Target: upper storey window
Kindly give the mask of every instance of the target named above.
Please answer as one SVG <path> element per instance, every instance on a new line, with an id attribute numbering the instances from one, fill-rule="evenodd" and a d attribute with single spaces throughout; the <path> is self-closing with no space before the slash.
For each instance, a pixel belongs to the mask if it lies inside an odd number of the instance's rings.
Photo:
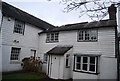
<path id="1" fill-rule="evenodd" d="M 16 33 L 23 34 L 24 35 L 25 23 L 17 20 L 15 20 L 14 31 Z"/>
<path id="2" fill-rule="evenodd" d="M 92 30 L 92 29 L 88 30 L 82 30 L 78 31 L 78 41 L 97 41 L 97 35 L 98 37 L 97 30 L 96 29 Z"/>
<path id="3" fill-rule="evenodd" d="M 47 33 L 47 37 L 46 42 L 58 42 L 59 40 L 59 33 L 57 32 L 53 32 L 55 33 Z"/>

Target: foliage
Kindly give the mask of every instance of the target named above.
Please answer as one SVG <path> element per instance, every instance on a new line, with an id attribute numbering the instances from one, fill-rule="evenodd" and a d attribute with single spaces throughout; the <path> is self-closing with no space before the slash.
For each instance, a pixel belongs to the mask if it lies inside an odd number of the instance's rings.
<path id="1" fill-rule="evenodd" d="M 67 6 L 64 8 L 65 13 L 66 12 L 70 12 L 74 10 L 79 10 L 80 12 L 80 17 L 85 16 L 83 15 L 87 15 L 91 20 L 101 20 L 108 15 L 108 8 L 111 4 L 115 4 L 117 8 L 120 3 L 120 0 L 63 0 L 60 2 L 65 3 L 63 4 Z"/>
<path id="2" fill-rule="evenodd" d="M 28 72 L 37 72 L 41 71 L 42 67 L 41 69 L 42 64 L 42 60 L 41 62 L 40 60 L 35 58 L 32 56 L 30 57 L 25 58 L 21 61 L 23 62 L 22 67 L 23 65 L 23 71 Z"/>
<path id="3" fill-rule="evenodd" d="M 65 5 L 64 10 L 64 12 L 68 12 L 66 13 L 73 11 L 74 10 L 78 10 L 80 14 L 79 13 L 79 17 L 81 17 L 85 15 L 89 17 L 92 21 L 96 21 L 101 20 L 107 16 L 108 14 L 108 7 L 112 4 L 116 5 L 116 7 L 120 6 L 120 0 L 60 0 L 60 3 L 64 5 Z M 49 0 L 47 1 L 51 1 L 53 0 Z"/>

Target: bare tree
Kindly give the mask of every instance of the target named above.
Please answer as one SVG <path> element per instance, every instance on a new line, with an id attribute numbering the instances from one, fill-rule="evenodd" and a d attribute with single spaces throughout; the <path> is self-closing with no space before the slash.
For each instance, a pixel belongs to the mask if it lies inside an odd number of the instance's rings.
<path id="1" fill-rule="evenodd" d="M 120 3 L 120 0 L 61 0 L 61 3 L 65 5 L 64 12 L 68 12 L 67 13 L 72 11 L 75 10 L 79 10 L 80 11 L 80 15 L 78 16 L 83 17 L 81 16 L 86 15 L 92 20 L 101 20 L 108 15 L 108 7 L 112 4 L 114 4 L 117 8 Z"/>

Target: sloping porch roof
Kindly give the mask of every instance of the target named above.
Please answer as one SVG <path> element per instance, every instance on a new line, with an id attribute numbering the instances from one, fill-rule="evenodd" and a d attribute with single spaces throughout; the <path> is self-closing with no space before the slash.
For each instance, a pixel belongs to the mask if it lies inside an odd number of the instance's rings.
<path id="1" fill-rule="evenodd" d="M 74 46 L 57 46 L 53 48 L 46 53 L 46 54 L 59 55 L 63 55 Z"/>

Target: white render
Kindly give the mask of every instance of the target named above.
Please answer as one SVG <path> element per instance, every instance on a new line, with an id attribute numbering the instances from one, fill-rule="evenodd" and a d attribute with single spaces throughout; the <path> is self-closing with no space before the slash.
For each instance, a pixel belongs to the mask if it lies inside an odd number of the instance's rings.
<path id="1" fill-rule="evenodd" d="M 31 54 L 31 49 L 36 50 L 36 55 L 38 58 L 38 44 L 39 38 L 38 33 L 42 31 L 42 30 L 34 26 L 29 24 L 25 24 L 25 30 L 24 35 L 19 34 L 15 33 L 13 33 L 14 27 L 14 19 L 10 18 L 9 17 L 10 21 L 8 21 L 8 17 L 3 17 L 3 21 L 1 30 L 2 34 L 2 59 L 3 63 L 2 61 L 3 65 L 2 63 L 3 67 L 2 68 L 3 72 L 6 71 L 20 70 L 22 68 L 21 65 L 21 60 L 26 57 L 33 56 L 33 54 Z M 10 61 L 11 49 L 11 47 L 17 47 L 21 48 L 20 59 L 20 60 L 16 62 L 12 61 Z M 16 40 L 20 42 L 19 43 L 15 43 L 12 41 Z"/>

